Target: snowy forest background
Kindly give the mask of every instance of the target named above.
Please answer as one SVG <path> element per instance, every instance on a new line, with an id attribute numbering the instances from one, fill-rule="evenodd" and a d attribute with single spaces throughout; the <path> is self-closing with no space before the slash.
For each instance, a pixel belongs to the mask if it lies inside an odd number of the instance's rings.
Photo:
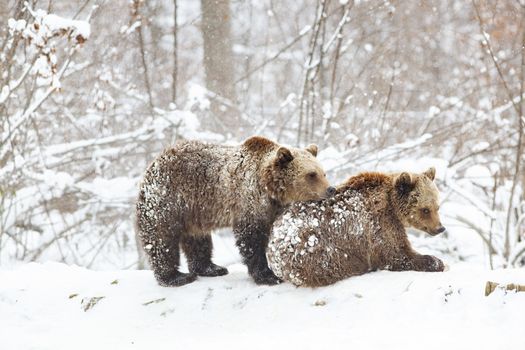
<path id="1" fill-rule="evenodd" d="M 0 2 L 0 265 L 52 260 L 99 269 L 142 268 L 144 263 L 136 245 L 133 223 L 133 206 L 139 181 L 148 163 L 165 147 L 183 138 L 234 144 L 255 133 L 292 145 L 319 144 L 320 158 L 334 184 L 361 170 L 422 170 L 436 165 L 443 202 L 441 216 L 449 234 L 432 239 L 414 231 L 416 246 L 435 250 L 449 262 L 471 260 L 492 268 L 525 266 L 525 180 L 524 161 L 525 4 L 523 0 L 346 1 L 340 0 L 257 1 L 225 0 L 31 0 L 4 0 Z"/>

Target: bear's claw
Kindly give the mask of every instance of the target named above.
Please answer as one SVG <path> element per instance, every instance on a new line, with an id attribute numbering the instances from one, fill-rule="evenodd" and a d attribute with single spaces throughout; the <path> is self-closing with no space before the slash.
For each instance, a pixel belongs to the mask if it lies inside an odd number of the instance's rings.
<path id="1" fill-rule="evenodd" d="M 275 285 L 279 284 L 283 281 L 277 277 L 272 271 L 268 269 L 268 270 L 265 271 L 260 273 L 253 276 L 253 278 L 256 284 L 261 285 Z"/>
<path id="2" fill-rule="evenodd" d="M 211 263 L 211 264 L 202 269 L 193 272 L 199 276 L 208 277 L 213 277 L 222 276 L 228 274 L 229 272 L 227 269 L 221 266 Z"/>
<path id="3" fill-rule="evenodd" d="M 192 273 L 186 273 L 178 272 L 175 274 L 167 278 L 163 278 L 158 280 L 160 285 L 167 287 L 173 287 L 182 286 L 190 283 L 195 281 L 197 279 L 197 275 Z"/>
<path id="4" fill-rule="evenodd" d="M 426 261 L 426 271 L 433 272 L 441 272 L 445 270 L 445 264 L 438 258 L 430 255 L 426 255 L 422 257 L 424 257 Z"/>

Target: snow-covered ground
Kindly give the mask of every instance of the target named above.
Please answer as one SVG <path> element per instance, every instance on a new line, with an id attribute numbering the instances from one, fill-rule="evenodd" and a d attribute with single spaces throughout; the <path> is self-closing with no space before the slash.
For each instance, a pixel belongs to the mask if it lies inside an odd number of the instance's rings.
<path id="1" fill-rule="evenodd" d="M 464 348 L 487 349 L 522 349 L 525 344 L 523 329 L 525 322 L 525 294 L 497 290 L 487 297 L 483 296 L 485 284 L 488 280 L 504 283 L 525 283 L 524 270 L 511 269 L 490 271 L 469 263 L 456 263 L 443 273 L 397 272 L 380 271 L 349 279 L 328 287 L 313 289 L 295 287 L 289 284 L 269 287 L 255 285 L 247 275 L 245 267 L 239 263 L 229 264 L 230 275 L 217 278 L 201 278 L 194 283 L 178 288 L 165 288 L 157 285 L 150 271 L 97 271 L 50 262 L 25 264 L 11 270 L 0 270 L 0 337 L 3 349 L 156 349 L 243 348 L 258 349 L 283 348 L 320 349 L 324 348 L 367 349 L 391 348 L 416 349 L 455 349 Z"/>

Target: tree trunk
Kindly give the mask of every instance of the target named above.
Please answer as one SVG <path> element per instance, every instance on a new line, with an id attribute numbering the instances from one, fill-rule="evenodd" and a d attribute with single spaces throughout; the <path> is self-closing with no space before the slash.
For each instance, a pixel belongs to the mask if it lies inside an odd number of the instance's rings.
<path id="1" fill-rule="evenodd" d="M 177 90 L 178 60 L 178 38 L 177 33 L 178 35 L 177 16 L 177 8 L 178 10 L 177 0 L 173 0 L 174 13 L 173 20 L 174 18 L 173 35 L 173 59 L 172 82 L 172 103 L 176 103 L 177 94 Z"/>
<path id="2" fill-rule="evenodd" d="M 235 125 L 237 121 L 235 106 L 234 71 L 232 51 L 230 1 L 228 0 L 201 0 L 202 21 L 201 26 L 204 48 L 204 63 L 206 79 L 206 87 L 211 93 L 211 111 L 223 127 L 230 127 Z"/>

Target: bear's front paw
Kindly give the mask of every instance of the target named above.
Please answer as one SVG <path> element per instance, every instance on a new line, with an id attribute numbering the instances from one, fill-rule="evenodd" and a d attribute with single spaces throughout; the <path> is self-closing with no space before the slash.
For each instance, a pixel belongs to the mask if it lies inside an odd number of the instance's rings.
<path id="1" fill-rule="evenodd" d="M 261 285 L 275 285 L 279 284 L 283 281 L 277 277 L 270 269 L 267 269 L 253 274 L 252 276 L 256 284 Z"/>
<path id="2" fill-rule="evenodd" d="M 440 272 L 444 271 L 445 267 L 445 265 L 439 258 L 429 255 L 425 255 L 421 257 L 424 258 L 424 270 L 430 272 Z"/>
<path id="3" fill-rule="evenodd" d="M 228 270 L 225 268 L 217 265 L 213 263 L 211 263 L 204 267 L 199 266 L 198 268 L 197 268 L 190 266 L 190 271 L 194 273 L 199 276 L 209 277 L 213 277 L 222 276 L 228 274 Z"/>

